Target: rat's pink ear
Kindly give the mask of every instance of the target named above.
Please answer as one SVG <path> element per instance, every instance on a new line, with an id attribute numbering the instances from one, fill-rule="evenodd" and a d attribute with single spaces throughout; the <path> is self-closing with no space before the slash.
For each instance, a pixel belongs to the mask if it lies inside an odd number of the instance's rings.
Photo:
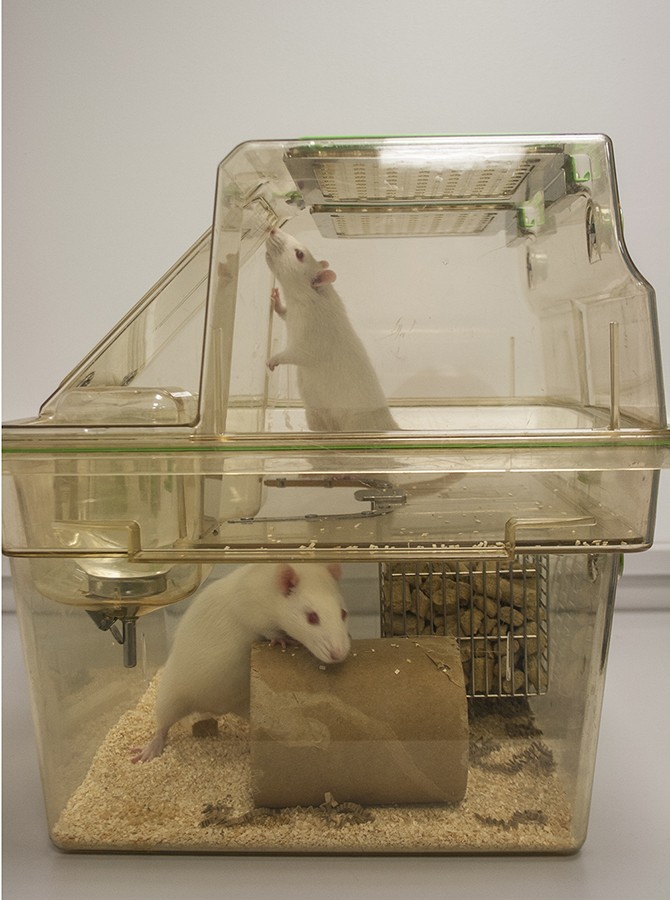
<path id="1" fill-rule="evenodd" d="M 277 582 L 282 594 L 287 597 L 297 586 L 299 581 L 299 577 L 296 571 L 289 565 L 283 565 L 279 567 L 277 574 Z"/>
<path id="2" fill-rule="evenodd" d="M 329 283 L 333 283 L 336 279 L 336 273 L 328 268 L 324 268 L 312 279 L 311 284 L 314 289 Z"/>
<path id="3" fill-rule="evenodd" d="M 325 269 L 329 267 L 329 262 L 326 260 L 320 260 L 319 263 L 320 267 Z"/>
<path id="4" fill-rule="evenodd" d="M 341 565 L 335 562 L 333 563 L 329 563 L 326 568 L 335 580 L 338 581 L 340 580 L 342 572 Z"/>

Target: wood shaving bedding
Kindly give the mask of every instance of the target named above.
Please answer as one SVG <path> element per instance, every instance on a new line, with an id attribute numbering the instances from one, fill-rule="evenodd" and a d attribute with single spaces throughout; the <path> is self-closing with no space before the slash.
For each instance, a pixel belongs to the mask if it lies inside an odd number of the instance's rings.
<path id="1" fill-rule="evenodd" d="M 129 750 L 144 743 L 153 730 L 153 709 L 158 675 L 135 708 L 122 715 L 97 751 L 86 777 L 71 797 L 51 833 L 56 844 L 66 850 L 237 852 L 433 852 L 568 851 L 574 848 L 570 809 L 549 746 L 542 740 L 524 700 L 470 701 L 471 761 L 466 798 L 453 806 L 419 806 L 361 807 L 327 795 L 319 808 L 254 809 L 251 793 L 248 722 L 231 714 L 220 718 L 218 734 L 195 739 L 185 721 L 173 727 L 164 755 L 146 764 L 132 764 Z"/>

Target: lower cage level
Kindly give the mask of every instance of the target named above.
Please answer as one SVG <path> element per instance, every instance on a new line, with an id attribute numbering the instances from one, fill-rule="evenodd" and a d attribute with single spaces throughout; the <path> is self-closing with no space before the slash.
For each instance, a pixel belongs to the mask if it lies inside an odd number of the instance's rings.
<path id="1" fill-rule="evenodd" d="M 411 642 L 445 631 L 458 641 L 467 693 L 469 756 L 465 797 L 458 803 L 360 805 L 349 797 L 325 792 L 321 804 L 273 809 L 253 805 L 249 722 L 231 714 L 195 731 L 187 719 L 172 728 L 164 755 L 143 764 L 131 763 L 131 749 L 144 744 L 154 729 L 154 700 L 171 634 L 186 604 L 155 611 L 139 620 L 137 671 L 123 670 L 114 640 L 93 630 L 86 612 L 49 601 L 31 583 L 29 560 L 14 561 L 24 580 L 20 615 L 38 713 L 36 722 L 52 840 L 65 850 L 221 852 L 358 853 L 575 852 L 586 837 L 608 638 L 619 564 L 617 554 L 522 556 L 508 564 L 465 560 L 436 564 L 387 564 L 380 569 L 380 582 L 365 585 L 381 612 L 377 634 L 371 636 L 368 621 L 350 602 L 351 633 L 357 638 L 379 637 L 394 643 L 401 616 Z M 387 761 L 395 751 L 392 734 L 378 756 Z M 346 571 L 341 588 L 347 597 Z"/>
<path id="2" fill-rule="evenodd" d="M 128 764 L 128 748 L 143 740 L 151 729 L 155 687 L 153 683 L 135 710 L 124 715 L 104 740 L 83 783 L 75 791 L 51 833 L 56 844 L 66 850 L 155 850 L 379 853 L 384 852 L 568 852 L 574 849 L 571 806 L 557 769 L 555 754 L 539 730 L 527 702 L 522 699 L 470 701 L 470 760 L 467 796 L 461 803 L 437 805 L 362 806 L 327 794 L 320 806 L 274 809 L 253 807 L 247 721 L 230 715 L 219 721 L 218 734 L 195 739 L 187 726 L 175 728 L 170 749 L 145 767 Z"/>

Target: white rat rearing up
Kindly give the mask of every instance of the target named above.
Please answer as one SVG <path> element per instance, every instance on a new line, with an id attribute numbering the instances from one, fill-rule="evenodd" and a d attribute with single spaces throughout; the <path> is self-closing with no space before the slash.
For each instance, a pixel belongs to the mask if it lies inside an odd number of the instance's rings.
<path id="1" fill-rule="evenodd" d="M 162 754 L 170 726 L 191 713 L 248 715 L 250 684 L 250 646 L 254 640 L 268 639 L 278 643 L 298 641 L 323 663 L 341 662 L 350 650 L 346 608 L 337 584 L 340 577 L 340 565 L 259 563 L 240 567 L 231 574 L 206 586 L 194 600 L 177 628 L 173 645 L 158 686 L 155 713 L 158 728 L 147 745 L 132 751 L 132 762 L 148 761 Z"/>
<path id="2" fill-rule="evenodd" d="M 326 260 L 317 261 L 309 251 L 293 237 L 273 228 L 266 242 L 266 262 L 282 287 L 284 298 L 283 304 L 277 288 L 271 293 L 274 311 L 287 323 L 287 347 L 268 361 L 270 370 L 281 364 L 295 364 L 298 368 L 298 386 L 304 403 L 308 427 L 315 431 L 385 431 L 399 428 L 388 409 L 387 402 L 374 369 L 363 345 L 348 319 L 343 303 L 332 285 L 336 277 Z"/>

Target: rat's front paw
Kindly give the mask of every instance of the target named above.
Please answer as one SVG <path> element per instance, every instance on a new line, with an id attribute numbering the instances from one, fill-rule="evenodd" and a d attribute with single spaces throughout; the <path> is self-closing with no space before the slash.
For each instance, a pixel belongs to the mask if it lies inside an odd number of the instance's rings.
<path id="1" fill-rule="evenodd" d="M 286 307 L 282 304 L 280 296 L 279 289 L 275 287 L 272 289 L 270 297 L 271 297 L 272 308 L 279 316 L 283 318 L 286 313 Z"/>
<path id="2" fill-rule="evenodd" d="M 278 365 L 282 363 L 281 354 L 276 354 L 268 360 L 267 365 L 268 368 L 272 373 Z"/>
<path id="3" fill-rule="evenodd" d="M 270 647 L 279 646 L 284 650 L 291 646 L 301 646 L 299 642 L 287 635 L 278 635 L 280 636 L 273 637 L 270 642 Z"/>

